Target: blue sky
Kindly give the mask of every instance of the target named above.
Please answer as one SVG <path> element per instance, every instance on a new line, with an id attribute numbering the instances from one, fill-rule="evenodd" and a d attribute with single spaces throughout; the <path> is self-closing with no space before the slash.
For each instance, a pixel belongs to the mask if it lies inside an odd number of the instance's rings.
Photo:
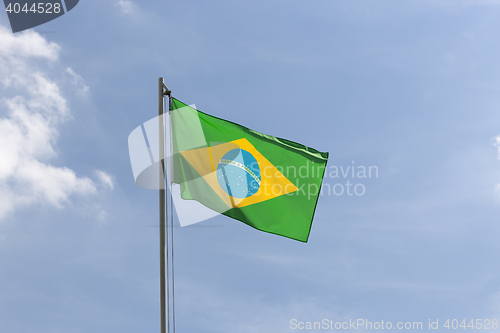
<path id="1" fill-rule="evenodd" d="M 160 75 L 177 98 L 211 114 L 275 136 L 286 138 L 330 153 L 329 166 L 378 166 L 378 176 L 367 179 L 344 177 L 325 179 L 328 184 L 362 183 L 365 195 L 322 195 L 307 245 L 258 231 L 221 216 L 190 227 L 176 229 L 176 319 L 178 332 L 291 332 L 290 319 L 302 321 L 365 319 L 374 322 L 395 322 L 439 320 L 440 326 L 448 319 L 500 319 L 500 269 L 497 265 L 500 204 L 500 45 L 498 41 L 500 1 L 266 1 L 240 2 L 83 0 L 69 14 L 24 33 L 11 34 L 6 14 L 0 14 L 0 313 L 2 332 L 159 332 L 158 205 L 157 193 L 135 186 L 128 154 L 127 137 L 134 128 L 157 115 L 157 80 Z"/>

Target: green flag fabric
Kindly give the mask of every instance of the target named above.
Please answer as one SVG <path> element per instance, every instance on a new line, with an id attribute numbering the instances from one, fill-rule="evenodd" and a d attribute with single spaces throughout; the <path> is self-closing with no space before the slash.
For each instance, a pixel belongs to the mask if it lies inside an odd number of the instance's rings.
<path id="1" fill-rule="evenodd" d="M 328 154 L 294 142 L 257 132 L 237 124 L 206 114 L 191 107 L 174 98 L 172 102 L 171 115 L 173 166 L 173 182 L 181 185 L 181 199 L 195 200 L 207 207 L 259 230 L 304 242 L 308 240 L 326 166 Z"/>

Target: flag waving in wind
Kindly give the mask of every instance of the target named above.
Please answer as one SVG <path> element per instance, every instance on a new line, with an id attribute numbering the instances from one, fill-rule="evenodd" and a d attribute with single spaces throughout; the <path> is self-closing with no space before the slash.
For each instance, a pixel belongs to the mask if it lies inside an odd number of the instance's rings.
<path id="1" fill-rule="evenodd" d="M 212 210 L 240 221 L 259 230 L 305 242 L 308 240 L 326 166 L 328 154 L 300 144 L 254 131 L 240 125 L 205 114 L 173 98 L 171 112 L 171 127 L 173 166 L 173 182 L 180 185 L 180 198 L 187 200 L 195 200 Z"/>

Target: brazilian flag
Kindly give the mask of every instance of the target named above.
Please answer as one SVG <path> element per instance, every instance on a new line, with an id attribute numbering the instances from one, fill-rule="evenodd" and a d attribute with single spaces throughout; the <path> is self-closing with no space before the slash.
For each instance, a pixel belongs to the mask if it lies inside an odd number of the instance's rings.
<path id="1" fill-rule="evenodd" d="M 171 126 L 173 162 L 173 182 L 181 186 L 181 198 L 189 200 L 196 200 L 205 206 L 222 214 L 240 221 L 256 229 L 307 243 L 329 154 L 294 142 L 257 132 L 237 124 L 201 112 L 173 98 L 171 109 Z"/>

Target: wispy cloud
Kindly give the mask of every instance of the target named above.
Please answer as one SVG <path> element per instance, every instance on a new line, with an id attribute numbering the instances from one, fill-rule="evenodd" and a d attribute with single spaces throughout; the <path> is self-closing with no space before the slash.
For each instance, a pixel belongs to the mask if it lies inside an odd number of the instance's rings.
<path id="1" fill-rule="evenodd" d="M 493 137 L 495 147 L 497 148 L 498 153 L 497 158 L 500 159 L 500 135 L 499 135 L 494 138 Z"/>
<path id="2" fill-rule="evenodd" d="M 111 175 L 104 171 L 98 170 L 96 170 L 95 173 L 102 186 L 109 189 L 113 189 L 114 187 L 114 176 Z"/>
<path id="3" fill-rule="evenodd" d="M 132 14 L 134 11 L 135 4 L 132 1 L 128 0 L 119 0 L 116 4 L 116 6 L 118 6 L 120 10 L 123 14 Z"/>
<path id="4" fill-rule="evenodd" d="M 68 67 L 65 71 L 71 78 L 72 82 L 77 88 L 78 93 L 83 96 L 87 97 L 90 91 L 90 87 L 86 85 L 84 80 L 82 76 L 74 72 L 72 68 Z"/>
<path id="5" fill-rule="evenodd" d="M 500 159 L 500 135 L 497 136 L 493 138 L 494 142 L 494 145 L 497 149 L 497 158 Z M 495 194 L 498 200 L 499 198 L 500 200 L 500 184 L 497 184 L 495 190 Z"/>
<path id="6" fill-rule="evenodd" d="M 36 59 L 58 64 L 58 60 L 60 47 L 56 43 L 49 42 L 35 32 L 29 31 L 20 34 L 0 33 L 0 76 L 4 91 L 0 104 L 0 198 L 0 219 L 16 208 L 39 202 L 61 208 L 74 194 L 85 195 L 97 193 L 97 186 L 89 177 L 78 177 L 74 171 L 64 166 L 53 166 L 47 162 L 57 156 L 56 145 L 59 133 L 58 129 L 70 116 L 68 103 L 55 80 L 34 61 Z M 96 174 L 102 183 L 105 174 Z M 6 32 L 5 28 L 0 26 L 0 32 Z M 82 78 L 72 71 L 75 76 Z"/>

